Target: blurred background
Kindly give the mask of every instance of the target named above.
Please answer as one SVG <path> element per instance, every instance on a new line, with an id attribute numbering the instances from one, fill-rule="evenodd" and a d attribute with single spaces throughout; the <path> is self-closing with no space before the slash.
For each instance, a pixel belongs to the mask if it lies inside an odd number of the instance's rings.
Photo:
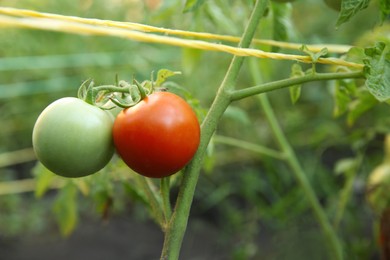
<path id="1" fill-rule="evenodd" d="M 171 80 L 187 89 L 205 110 L 209 107 L 232 58 L 228 54 L 137 42 L 111 37 L 77 35 L 45 31 L 0 27 L 0 259 L 158 259 L 162 247 L 163 235 L 158 226 L 150 219 L 147 208 L 137 194 L 137 187 L 105 179 L 115 166 L 105 171 L 95 186 L 94 196 L 77 195 L 77 225 L 72 233 L 65 237 L 60 232 L 53 208 L 58 200 L 59 189 L 52 189 L 41 196 L 36 197 L 34 172 L 39 172 L 32 149 L 31 138 L 34 123 L 41 111 L 51 102 L 64 96 L 76 96 L 78 87 L 86 79 L 93 78 L 97 84 L 113 84 L 116 76 L 129 82 L 133 76 L 140 80 L 149 79 L 151 72 L 164 68 L 183 73 Z M 326 259 L 327 251 L 322 234 L 302 191 L 283 162 L 214 141 L 200 178 L 183 247 L 182 259 Z M 384 136 L 390 129 L 390 121 L 387 104 L 379 104 L 360 114 L 353 125 L 347 123 L 347 115 L 334 116 L 333 82 L 308 83 L 303 89 L 300 100 L 293 106 L 287 89 L 275 91 L 269 97 L 279 120 L 330 219 L 334 218 L 341 192 L 349 178 L 335 169 L 341 159 L 356 157 L 364 149 L 364 159 L 352 178 L 353 187 L 337 230 L 343 241 L 347 259 L 380 259 L 375 228 L 378 218 L 365 201 L 365 185 L 368 174 L 382 161 Z M 94 0 L 76 1 L 24 0 L 14 1 L 0 0 L 0 6 L 14 7 L 58 14 L 112 20 L 137 22 L 160 27 L 240 36 L 254 4 L 252 0 L 209 0 L 193 12 L 183 12 L 184 0 Z M 389 41 L 390 26 L 386 23 L 379 28 L 376 2 L 339 28 L 334 27 L 339 14 L 320 0 L 297 0 L 292 4 L 274 4 L 284 10 L 285 40 L 306 44 L 331 43 L 366 46 L 378 39 Z M 218 129 L 218 135 L 233 137 L 275 148 L 274 138 L 256 98 L 249 98 L 232 104 L 226 112 Z M 270 81 L 289 77 L 292 62 L 284 61 L 259 60 L 263 81 Z M 272 10 L 259 26 L 258 37 L 272 39 L 278 38 L 272 26 Z M 253 82 L 245 64 L 239 79 L 238 88 L 253 86 Z M 282 48 L 273 51 L 291 52 Z M 173 186 L 172 198 L 178 189 Z M 319 66 L 324 72 L 328 67 Z M 267 46 L 261 46 L 266 50 L 272 50 Z"/>

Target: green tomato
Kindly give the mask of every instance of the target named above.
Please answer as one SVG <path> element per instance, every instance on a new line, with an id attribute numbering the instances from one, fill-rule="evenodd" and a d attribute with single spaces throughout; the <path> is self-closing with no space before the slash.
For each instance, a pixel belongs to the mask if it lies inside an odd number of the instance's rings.
<path id="1" fill-rule="evenodd" d="M 336 11 L 340 11 L 341 9 L 341 4 L 342 0 L 324 0 L 324 1 L 328 7 L 329 7 Z"/>
<path id="2" fill-rule="evenodd" d="M 47 168 L 55 174 L 65 177 L 80 177 L 92 174 L 100 170 L 109 162 L 113 155 L 114 149 L 112 138 L 112 134 L 113 116 L 101 109 L 91 105 L 82 100 L 70 97 L 66 97 L 58 100 L 52 103 L 41 113 L 36 122 L 33 131 L 33 147 L 39 161 Z"/>

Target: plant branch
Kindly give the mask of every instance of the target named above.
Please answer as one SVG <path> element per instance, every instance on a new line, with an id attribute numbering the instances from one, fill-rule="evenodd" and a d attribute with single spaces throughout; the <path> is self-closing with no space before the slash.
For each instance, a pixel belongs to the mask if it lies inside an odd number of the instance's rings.
<path id="1" fill-rule="evenodd" d="M 166 232 L 161 258 L 164 259 L 174 260 L 178 259 L 182 242 L 187 225 L 191 206 L 196 186 L 204 157 L 207 147 L 221 117 L 231 101 L 227 91 L 233 89 L 235 84 L 244 59 L 243 57 L 234 56 L 225 77 L 220 86 L 216 97 L 201 126 L 201 140 L 198 150 L 190 164 L 186 167 L 176 203 L 176 206 Z M 260 20 L 263 16 L 268 5 L 268 0 L 258 0 L 255 5 L 247 27 L 244 32 L 239 46 L 243 48 L 248 47 L 253 37 L 258 24 Z"/>
<path id="2" fill-rule="evenodd" d="M 151 186 L 151 184 L 146 177 L 140 176 L 137 174 L 135 178 L 138 183 L 142 189 L 145 193 L 152 211 L 154 217 L 157 222 L 162 227 L 164 227 L 164 218 L 162 213 L 163 211 L 163 207 L 156 191 L 155 187 Z"/>
<path id="3" fill-rule="evenodd" d="M 274 134 L 277 142 L 280 148 L 286 155 L 286 161 L 293 173 L 295 178 L 301 187 L 312 208 L 317 219 L 329 243 L 330 249 L 333 259 L 342 260 L 343 256 L 341 244 L 324 211 L 320 204 L 316 195 L 300 164 L 296 155 L 283 132 L 277 120 L 271 105 L 266 94 L 263 94 L 258 96 L 261 105 Z M 262 82 L 258 73 L 259 69 L 257 63 L 252 60 L 250 63 L 250 67 L 251 73 L 256 83 Z"/>
<path id="4" fill-rule="evenodd" d="M 167 224 L 172 214 L 172 210 L 170 202 L 170 177 L 164 177 L 166 178 L 162 178 L 160 184 L 160 188 L 163 205 L 165 219 L 165 223 Z M 165 230 L 166 228 L 166 224 L 164 228 Z"/>
<path id="5" fill-rule="evenodd" d="M 234 138 L 217 135 L 216 134 L 213 138 L 213 140 L 217 143 L 219 143 L 234 146 L 240 148 L 260 154 L 278 159 L 283 160 L 285 159 L 285 155 L 281 152 L 268 148 L 267 147 L 255 144 L 254 143 L 241 140 Z"/>
<path id="6" fill-rule="evenodd" d="M 318 81 L 329 80 L 344 79 L 359 78 L 363 78 L 364 76 L 362 71 L 358 71 L 354 72 L 334 73 L 320 73 L 310 74 L 299 77 L 289 78 L 267 83 L 259 84 L 259 85 L 243 89 L 232 91 L 231 96 L 233 101 L 239 100 L 244 98 L 263 93 L 283 88 L 289 87 L 294 85 L 298 85 L 309 82 Z"/>

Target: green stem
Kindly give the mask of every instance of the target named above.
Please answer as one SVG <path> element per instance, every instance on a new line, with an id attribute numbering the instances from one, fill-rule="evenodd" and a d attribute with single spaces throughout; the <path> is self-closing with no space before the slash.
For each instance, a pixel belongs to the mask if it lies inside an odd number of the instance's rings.
<path id="1" fill-rule="evenodd" d="M 338 229 L 340 223 L 343 217 L 345 210 L 346 207 L 351 197 L 353 189 L 353 185 L 357 174 L 357 172 L 361 165 L 364 157 L 362 153 L 359 153 L 356 159 L 356 165 L 350 170 L 343 174 L 345 174 L 347 178 L 345 185 L 341 191 L 340 196 L 338 200 L 338 204 L 336 212 L 333 223 L 335 229 Z"/>
<path id="2" fill-rule="evenodd" d="M 162 211 L 163 213 L 163 207 L 156 191 L 155 187 L 148 181 L 146 177 L 136 175 L 136 180 L 145 193 L 152 211 L 152 213 L 154 217 L 157 222 L 162 227 L 164 227 L 164 222 L 165 224 Z"/>
<path id="3" fill-rule="evenodd" d="M 141 97 L 141 100 L 145 99 L 147 95 L 143 87 L 139 82 L 134 79 L 134 81 L 135 85 L 136 85 Z"/>
<path id="4" fill-rule="evenodd" d="M 203 160 L 208 144 L 214 132 L 221 117 L 231 101 L 228 91 L 232 90 L 236 82 L 244 57 L 240 57 L 234 56 L 223 81 L 220 86 L 216 97 L 201 126 L 201 140 L 198 150 L 190 164 L 186 167 L 173 214 L 171 219 L 167 227 L 161 259 L 175 260 L 179 258 L 180 250 L 185 231 L 187 226 L 190 209 Z M 263 16 L 268 5 L 268 0 L 258 0 L 255 5 L 247 27 L 243 35 L 239 46 L 244 48 L 249 46 L 259 22 Z"/>
<path id="5" fill-rule="evenodd" d="M 259 85 L 243 89 L 232 91 L 232 100 L 234 101 L 242 99 L 251 96 L 279 89 L 314 81 L 333 80 L 340 79 L 363 78 L 364 76 L 362 71 L 355 71 L 357 72 L 334 73 L 319 73 L 304 75 L 304 76 L 285 79 L 272 82 L 260 84 Z M 258 74 L 258 71 L 252 73 Z"/>
<path id="6" fill-rule="evenodd" d="M 103 91 L 112 92 L 125 93 L 129 93 L 130 91 L 130 87 L 120 87 L 112 85 L 103 85 L 94 87 L 95 92 L 97 93 Z"/>
<path id="7" fill-rule="evenodd" d="M 342 246 L 323 209 L 320 204 L 316 195 L 300 164 L 296 155 L 283 132 L 277 120 L 271 105 L 266 94 L 263 94 L 258 96 L 263 110 L 275 136 L 277 142 L 281 150 L 286 154 L 286 161 L 293 173 L 295 178 L 301 187 L 312 208 L 317 219 L 323 231 L 331 249 L 332 259 L 343 259 Z M 258 73 L 259 69 L 257 63 L 254 61 L 250 63 L 251 73 L 256 83 L 260 83 L 261 79 Z"/>
<path id="8" fill-rule="evenodd" d="M 263 155 L 283 160 L 285 159 L 285 155 L 284 154 L 280 152 L 260 145 L 233 138 L 218 135 L 214 135 L 213 139 L 216 143 L 220 143 L 237 147 L 250 151 Z"/>
<path id="9" fill-rule="evenodd" d="M 161 191 L 161 195 L 163 204 L 165 220 L 166 223 L 168 223 L 170 218 L 172 214 L 172 210 L 170 202 L 170 177 L 166 177 L 161 179 L 160 187 Z"/>
<path id="10" fill-rule="evenodd" d="M 335 217 L 334 218 L 333 225 L 335 229 L 338 229 L 341 221 L 344 214 L 345 209 L 350 198 L 353 190 L 353 185 L 355 180 L 356 174 L 356 172 L 351 172 L 348 176 L 347 180 L 345 184 L 345 185 L 341 191 Z"/>

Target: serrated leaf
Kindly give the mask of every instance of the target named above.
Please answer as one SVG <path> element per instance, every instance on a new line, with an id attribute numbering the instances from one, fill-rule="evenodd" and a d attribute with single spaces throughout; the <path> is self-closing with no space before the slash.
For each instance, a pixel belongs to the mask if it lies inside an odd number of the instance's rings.
<path id="1" fill-rule="evenodd" d="M 77 205 L 77 189 L 75 185 L 70 181 L 64 186 L 64 188 L 60 190 L 53 207 L 53 212 L 55 216 L 60 229 L 62 235 L 68 236 L 72 233 L 76 226 L 78 220 Z"/>
<path id="2" fill-rule="evenodd" d="M 295 85 L 290 87 L 289 89 L 290 93 L 290 97 L 293 104 L 295 104 L 298 100 L 300 98 L 301 90 L 302 85 L 300 83 L 299 85 Z M 290 78 L 298 77 L 306 75 L 305 74 L 302 69 L 302 68 L 299 64 L 295 64 L 292 66 Z"/>
<path id="3" fill-rule="evenodd" d="M 187 0 L 184 7 L 183 11 L 184 13 L 187 12 L 194 11 L 200 7 L 204 4 L 205 0 Z"/>
<path id="4" fill-rule="evenodd" d="M 363 10 L 368 7 L 370 0 L 342 0 L 341 7 L 341 8 L 338 19 L 336 23 L 336 27 L 337 27 L 348 21 L 359 12 Z"/>
<path id="5" fill-rule="evenodd" d="M 380 42 L 374 46 L 376 47 L 366 48 L 364 54 L 365 52 L 366 57 L 363 61 L 365 65 L 364 70 L 364 74 L 366 78 L 366 86 L 373 96 L 377 99 L 382 102 L 388 100 L 390 97 L 390 55 L 385 43 Z"/>
<path id="6" fill-rule="evenodd" d="M 347 52 L 345 56 L 345 60 L 357 63 L 363 63 L 363 60 L 365 56 L 364 51 L 364 49 L 359 47 L 353 47 L 351 48 L 350 48 L 348 52 Z"/>
<path id="7" fill-rule="evenodd" d="M 178 75 L 182 73 L 178 71 L 173 71 L 166 69 L 160 69 L 157 74 L 157 78 L 155 82 L 155 86 L 158 87 L 162 85 L 166 80 L 166 79 L 175 75 Z"/>

